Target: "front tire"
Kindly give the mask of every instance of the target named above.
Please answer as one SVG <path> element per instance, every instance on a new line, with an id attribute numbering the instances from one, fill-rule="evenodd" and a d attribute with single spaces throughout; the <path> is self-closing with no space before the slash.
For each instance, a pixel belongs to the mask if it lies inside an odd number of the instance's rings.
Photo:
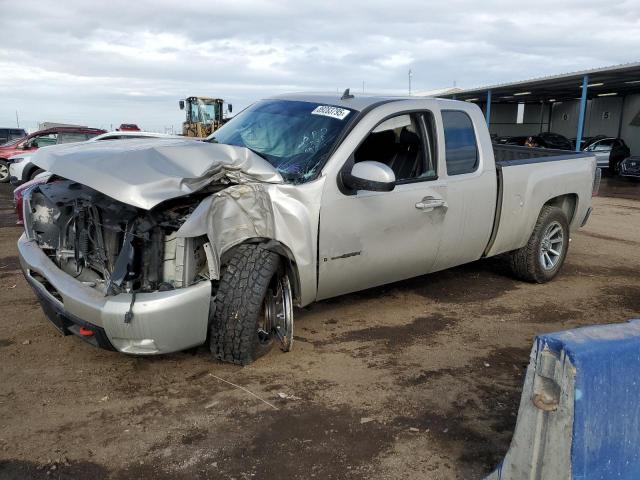
<path id="1" fill-rule="evenodd" d="M 292 310 L 290 306 L 290 288 L 279 254 L 264 249 L 260 244 L 245 244 L 236 247 L 221 277 L 215 300 L 215 311 L 210 330 L 210 348 L 215 357 L 223 361 L 243 365 L 248 364 L 269 352 L 276 337 L 275 316 L 282 312 L 281 318 L 285 318 L 292 323 Z M 282 298 L 278 300 L 280 293 Z"/>
<path id="2" fill-rule="evenodd" d="M 46 171 L 40 168 L 36 168 L 31 172 L 29 176 L 29 180 L 31 180 L 35 179 L 37 175 Z"/>
<path id="3" fill-rule="evenodd" d="M 4 160 L 0 159 L 0 183 L 8 183 L 10 179 L 9 170 L 9 163 Z"/>
<path id="4" fill-rule="evenodd" d="M 513 273 L 518 279 L 534 283 L 545 283 L 553 279 L 558 273 L 566 259 L 569 243 L 569 227 L 567 218 L 563 210 L 557 207 L 547 205 L 542 208 L 534 229 L 527 244 L 523 247 L 509 254 L 510 266 Z"/>

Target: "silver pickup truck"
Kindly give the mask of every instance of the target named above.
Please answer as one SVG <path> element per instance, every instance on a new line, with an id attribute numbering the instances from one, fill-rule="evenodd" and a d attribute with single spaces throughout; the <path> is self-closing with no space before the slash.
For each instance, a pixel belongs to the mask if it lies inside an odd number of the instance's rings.
<path id="1" fill-rule="evenodd" d="M 437 99 L 358 97 L 342 95 L 288 95 L 260 101 L 243 111 L 203 142 L 175 139 L 132 140 L 76 144 L 41 150 L 31 160 L 40 168 L 53 173 L 47 182 L 28 188 L 23 197 L 25 232 L 18 242 L 21 265 L 48 318 L 65 334 L 74 334 L 97 346 L 132 354 L 157 354 L 181 350 L 207 343 L 216 359 L 242 364 L 250 363 L 278 342 L 285 351 L 293 342 L 293 307 L 502 254 L 508 255 L 515 276 L 529 282 L 547 282 L 557 274 L 567 255 L 570 232 L 586 223 L 598 177 L 593 154 L 492 145 L 481 110 L 473 104 Z"/>

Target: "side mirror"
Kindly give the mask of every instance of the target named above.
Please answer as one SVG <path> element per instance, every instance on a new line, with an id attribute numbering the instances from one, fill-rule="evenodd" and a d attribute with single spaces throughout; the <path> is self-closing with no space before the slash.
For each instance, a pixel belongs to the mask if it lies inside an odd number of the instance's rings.
<path id="1" fill-rule="evenodd" d="M 233 109 L 232 104 L 228 104 L 227 109 L 229 113 L 232 113 Z"/>
<path id="2" fill-rule="evenodd" d="M 343 184 L 348 188 L 352 190 L 379 191 L 385 192 L 394 190 L 396 183 L 395 174 L 391 168 L 382 163 L 374 161 L 364 161 L 355 164 L 350 172 L 341 172 L 341 179 Z"/>
<path id="3" fill-rule="evenodd" d="M 184 100 L 180 100 L 179 102 L 179 106 L 180 110 L 184 110 L 185 106 L 185 102 Z"/>

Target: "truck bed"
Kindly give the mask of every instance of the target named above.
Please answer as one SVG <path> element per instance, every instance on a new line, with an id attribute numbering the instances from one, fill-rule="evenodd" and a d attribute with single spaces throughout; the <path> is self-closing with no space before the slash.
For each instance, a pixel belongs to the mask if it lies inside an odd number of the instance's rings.
<path id="1" fill-rule="evenodd" d="M 574 159 L 582 157 L 588 158 L 593 155 L 586 152 L 575 152 L 566 150 L 525 147 L 521 146 L 493 144 L 493 148 L 496 166 L 506 166 L 521 165 L 525 164 Z"/>
<path id="2" fill-rule="evenodd" d="M 527 241 L 544 203 L 550 199 L 559 198 L 555 204 L 566 209 L 571 230 L 579 227 L 587 212 L 593 187 L 596 164 L 595 157 L 592 153 L 505 145 L 493 145 L 497 173 L 498 187 L 496 203 L 496 210 L 491 237 L 484 256 L 492 256 L 524 246 Z"/>

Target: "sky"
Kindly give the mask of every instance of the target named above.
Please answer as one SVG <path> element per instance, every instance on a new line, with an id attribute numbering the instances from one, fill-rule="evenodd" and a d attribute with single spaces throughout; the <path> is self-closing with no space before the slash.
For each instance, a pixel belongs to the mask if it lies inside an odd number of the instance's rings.
<path id="1" fill-rule="evenodd" d="M 16 110 L 22 127 L 33 130 L 43 121 L 80 124 L 109 129 L 123 123 L 136 123 L 148 131 L 179 130 L 185 114 L 178 109 L 178 100 L 191 95 L 220 97 L 233 104 L 234 113 L 262 97 L 293 91 L 341 91 L 350 86 L 352 93 L 364 93 L 408 94 L 408 70 L 412 70 L 412 91 L 422 91 L 454 86 L 469 88 L 640 60 L 640 1 L 540 0 L 535 2 L 459 0 L 317 1 L 218 0 L 210 2 L 111 0 L 107 2 L 0 0 L 0 127 L 16 126 Z"/>

